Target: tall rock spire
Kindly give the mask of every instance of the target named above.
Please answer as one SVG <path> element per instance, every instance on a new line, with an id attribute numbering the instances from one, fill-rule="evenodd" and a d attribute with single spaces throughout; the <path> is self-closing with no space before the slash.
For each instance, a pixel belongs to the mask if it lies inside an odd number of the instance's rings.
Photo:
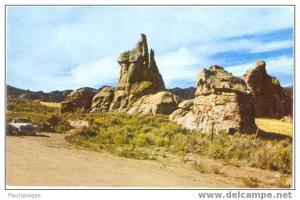
<path id="1" fill-rule="evenodd" d="M 149 65 L 150 70 L 154 73 L 159 73 L 156 63 L 155 59 L 154 58 L 154 53 L 153 49 L 150 49 Z"/>
<path id="2" fill-rule="evenodd" d="M 121 56 L 125 53 L 126 54 L 128 54 L 128 60 L 130 63 L 139 62 L 143 63 L 144 65 L 148 65 L 149 56 L 148 49 L 147 39 L 145 34 L 141 34 L 141 36 L 135 47 L 131 50 L 123 53 Z"/>
<path id="3" fill-rule="evenodd" d="M 165 90 L 164 82 L 160 74 L 155 61 L 154 56 L 154 52 L 151 48 L 149 56 L 148 48 L 147 39 L 145 34 L 141 34 L 141 36 L 134 48 L 131 50 L 123 52 L 118 58 L 118 62 L 121 68 L 119 81 L 113 92 L 114 94 L 108 96 L 112 97 L 111 102 L 107 102 L 105 105 L 109 104 L 109 110 L 125 111 L 129 109 L 131 105 L 135 102 L 141 97 L 148 94 L 153 94 Z M 100 99 L 105 99 L 100 96 L 99 100 Z M 98 104 L 102 106 L 102 103 Z"/>
<path id="4" fill-rule="evenodd" d="M 159 72 L 154 56 L 154 50 L 152 49 L 150 49 L 149 64 L 149 68 L 150 70 L 154 75 L 157 79 L 158 82 L 161 83 L 162 88 L 165 89 L 165 87 L 163 79 L 160 73 Z"/>

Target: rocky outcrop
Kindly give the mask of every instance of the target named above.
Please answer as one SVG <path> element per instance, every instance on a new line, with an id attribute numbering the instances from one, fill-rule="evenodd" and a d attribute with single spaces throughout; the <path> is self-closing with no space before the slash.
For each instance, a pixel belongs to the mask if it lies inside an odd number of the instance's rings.
<path id="1" fill-rule="evenodd" d="M 120 77 L 118 83 L 114 89 L 107 90 L 101 90 L 96 96 L 93 101 L 91 111 L 123 111 L 127 112 L 133 105 L 137 101 L 144 95 L 154 94 L 161 91 L 165 90 L 165 86 L 162 77 L 159 72 L 154 58 L 154 51 L 151 49 L 149 54 L 147 41 L 146 37 L 143 33 L 140 39 L 136 45 L 132 50 L 122 53 L 119 57 L 118 62 L 121 68 L 120 71 Z"/>
<path id="2" fill-rule="evenodd" d="M 180 124 L 189 129 L 194 129 L 206 133 L 211 131 L 213 126 L 214 131 L 232 133 L 236 132 L 247 133 L 251 133 L 256 131 L 254 108 L 252 102 L 252 97 L 247 88 L 246 84 L 241 78 L 235 77 L 230 73 L 224 70 L 222 67 L 216 65 L 209 68 L 210 69 L 205 69 L 198 75 L 197 86 L 194 100 L 189 100 L 181 102 L 178 106 L 179 108 L 170 115 L 170 119 L 175 121 Z"/>
<path id="3" fill-rule="evenodd" d="M 178 106 L 178 109 L 176 110 L 169 116 L 170 120 L 176 121 L 177 123 L 182 125 L 184 127 L 191 130 L 198 130 L 197 121 L 197 117 L 193 110 L 194 110 L 194 99 L 189 99 L 191 100 L 186 100 L 181 102 Z"/>
<path id="4" fill-rule="evenodd" d="M 279 80 L 267 74 L 266 67 L 266 63 L 260 59 L 256 64 L 255 68 L 247 71 L 243 76 L 243 78 L 252 94 L 253 95 L 255 111 L 257 117 L 274 118 L 281 118 L 287 115 L 292 115 L 292 99 L 290 94 L 288 91 L 281 87 Z"/>
<path id="5" fill-rule="evenodd" d="M 293 86 L 285 86 L 287 87 L 283 87 L 283 88 L 289 96 L 291 100 L 292 98 L 293 100 Z"/>
<path id="6" fill-rule="evenodd" d="M 84 87 L 86 88 L 81 88 L 70 93 L 61 104 L 60 107 L 60 111 L 61 113 L 70 112 L 74 112 L 78 110 L 87 111 L 89 110 L 91 106 L 92 100 L 94 96 L 97 92 L 97 90 L 90 88 Z"/>
<path id="7" fill-rule="evenodd" d="M 100 92 L 95 95 L 92 100 L 91 111 L 92 112 L 105 112 L 109 111 L 110 107 L 110 105 L 114 97 L 114 89 L 110 87 L 105 87 L 101 89 Z"/>
<path id="8" fill-rule="evenodd" d="M 128 112 L 130 114 L 134 113 L 149 114 L 155 114 L 159 113 L 160 114 L 167 115 L 171 114 L 174 110 L 176 110 L 178 105 L 182 100 L 181 98 L 169 92 L 163 91 L 155 94 L 147 95 L 146 95 L 142 97 L 136 102 L 131 107 Z"/>
<path id="9" fill-rule="evenodd" d="M 184 88 L 174 87 L 176 88 L 168 89 L 166 90 L 182 98 L 187 100 L 188 99 L 192 99 L 194 98 L 194 94 L 196 89 L 195 87 Z"/>

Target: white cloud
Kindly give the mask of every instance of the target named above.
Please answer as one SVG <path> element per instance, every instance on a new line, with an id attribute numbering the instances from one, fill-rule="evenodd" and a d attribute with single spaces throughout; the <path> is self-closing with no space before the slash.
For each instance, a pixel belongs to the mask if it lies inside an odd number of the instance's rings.
<path id="1" fill-rule="evenodd" d="M 98 87 L 102 86 L 103 85 L 108 84 L 116 80 L 117 80 L 119 74 L 120 68 L 114 57 L 108 57 L 104 58 L 87 63 L 76 66 L 71 72 L 71 78 L 73 81 L 73 83 L 79 86 L 89 85 L 90 86 L 94 86 L 98 85 Z"/>
<path id="2" fill-rule="evenodd" d="M 285 40 L 281 41 L 273 41 L 266 43 L 261 43 L 263 42 L 256 43 L 256 47 L 252 48 L 250 51 L 251 53 L 268 52 L 282 49 L 289 48 L 293 47 L 293 41 L 291 40 Z"/>
<path id="3" fill-rule="evenodd" d="M 156 57 L 156 61 L 159 68 L 161 74 L 162 74 L 165 84 L 167 88 L 174 87 L 176 87 L 172 84 L 177 80 L 195 80 L 196 75 L 198 70 L 200 70 L 200 68 L 206 61 L 204 57 L 198 56 L 191 52 L 185 47 L 181 47 L 181 48 L 173 52 L 161 55 Z M 195 65 L 199 66 L 199 67 L 195 67 Z"/>
<path id="4" fill-rule="evenodd" d="M 196 45 L 188 47 L 184 46 L 174 51 L 162 55 L 158 55 L 156 59 L 161 73 L 168 88 L 169 87 L 176 87 L 172 84 L 178 80 L 194 80 L 197 73 L 203 69 L 215 64 L 221 65 L 224 61 L 210 58 L 212 55 L 225 52 L 234 52 L 243 51 L 247 53 L 258 53 L 272 51 L 293 47 L 293 42 L 290 40 L 276 41 L 262 42 L 258 40 L 250 39 L 237 39 L 239 40 L 211 41 L 203 45 Z M 293 67 L 292 58 L 284 57 L 274 57 L 266 60 L 270 66 L 271 73 L 292 73 L 291 67 Z M 248 69 L 253 67 L 256 61 L 255 59 L 252 62 L 243 64 L 236 66 L 227 67 L 227 69 L 235 74 L 240 76 Z M 280 66 L 285 68 L 282 72 Z"/>
<path id="5" fill-rule="evenodd" d="M 258 40 L 260 39 L 238 39 L 236 40 L 221 40 L 209 42 L 205 43 L 207 44 L 196 46 L 195 50 L 203 55 L 205 55 L 203 54 L 209 55 L 226 52 L 243 51 L 250 53 L 270 52 L 286 48 L 290 48 L 293 47 L 293 41 L 291 40 L 284 40 L 274 41 L 262 42 Z"/>
<path id="6" fill-rule="evenodd" d="M 194 56 L 186 47 L 181 47 L 181 48 L 173 52 L 167 53 L 169 54 L 164 54 L 160 56 L 157 57 L 157 61 L 161 64 L 160 65 L 165 67 L 166 68 L 170 69 L 184 66 L 188 66 L 196 64 L 199 62 L 199 59 Z"/>
<path id="7" fill-rule="evenodd" d="M 266 67 L 269 72 L 273 74 L 280 74 L 293 75 L 294 73 L 294 59 L 291 57 L 283 56 L 279 56 L 281 57 L 271 58 L 266 60 L 267 63 Z"/>
<path id="8" fill-rule="evenodd" d="M 8 11 L 8 79 L 10 83 L 20 87 L 51 90 L 100 85 L 117 79 L 119 75 L 119 67 L 116 62 L 118 54 L 133 47 L 141 32 L 146 33 L 148 37 L 149 46 L 155 50 L 158 66 L 167 85 L 179 79 L 195 79 L 196 73 L 212 64 L 218 64 L 218 60 L 210 60 L 209 56 L 215 53 L 234 51 L 262 52 L 275 50 L 292 46 L 291 40 L 264 43 L 244 39 L 229 41 L 222 40 L 227 37 L 267 33 L 281 29 L 293 27 L 293 6 L 290 7 L 158 7 L 11 7 Z M 67 71 L 68 76 L 59 76 Z M 69 65 L 73 67 L 69 71 Z"/>
<path id="9" fill-rule="evenodd" d="M 18 67 L 19 70 L 9 72 L 11 75 L 8 80 L 8 83 L 11 84 L 11 78 L 15 76 L 15 84 L 21 88 L 35 90 L 41 90 L 41 84 L 43 86 L 42 90 L 49 91 L 62 88 L 63 89 L 77 89 L 81 87 L 93 87 L 98 88 L 104 85 L 115 84 L 118 78 L 120 68 L 114 56 L 111 56 L 85 63 L 75 66 L 63 76 L 59 73 L 53 73 L 50 66 L 48 71 L 44 66 L 39 69 L 43 72 L 37 75 L 32 73 L 32 68 L 38 68 L 38 66 L 34 66 L 29 62 L 23 63 L 26 67 Z M 22 66 L 17 63 L 15 64 L 18 66 Z"/>
<path id="10" fill-rule="evenodd" d="M 293 58 L 291 57 L 283 56 L 279 56 L 281 57 L 277 57 L 266 59 L 265 58 L 266 65 L 266 69 L 269 74 L 279 74 L 292 75 L 294 74 L 293 67 L 294 67 Z M 253 61 L 238 65 L 230 66 L 226 67 L 226 71 L 227 70 L 231 72 L 235 75 L 237 76 L 241 76 L 245 73 L 247 69 L 254 68 L 256 60 L 253 60 Z"/>

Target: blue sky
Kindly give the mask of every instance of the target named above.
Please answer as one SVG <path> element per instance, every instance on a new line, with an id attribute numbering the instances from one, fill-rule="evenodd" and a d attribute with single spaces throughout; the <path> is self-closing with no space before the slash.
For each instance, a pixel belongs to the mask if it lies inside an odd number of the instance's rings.
<path id="1" fill-rule="evenodd" d="M 146 33 L 148 41 L 148 46 L 154 49 L 158 67 L 168 88 L 195 86 L 197 74 L 203 69 L 215 64 L 223 66 L 237 76 L 242 76 L 246 70 L 255 66 L 256 59 L 264 59 L 267 64 L 267 71 L 272 75 L 278 77 L 282 85 L 291 85 L 293 81 L 293 34 L 294 14 L 293 7 L 37 7 L 7 7 L 7 83 L 11 85 L 25 89 L 50 91 L 54 90 L 75 89 L 86 86 L 98 88 L 104 85 L 115 85 L 118 80 L 120 67 L 117 62 L 119 54 L 134 47 L 141 33 Z"/>

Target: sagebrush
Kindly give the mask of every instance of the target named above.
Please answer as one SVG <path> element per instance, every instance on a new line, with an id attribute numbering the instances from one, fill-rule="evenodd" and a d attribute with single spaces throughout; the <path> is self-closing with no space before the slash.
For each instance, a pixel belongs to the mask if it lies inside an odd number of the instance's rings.
<path id="1" fill-rule="evenodd" d="M 253 136 L 238 134 L 232 136 L 224 134 L 216 134 L 212 142 L 209 134 L 201 134 L 196 131 L 190 131 L 173 122 L 169 121 L 167 116 L 157 115 L 133 115 L 109 113 L 104 113 L 91 116 L 90 127 L 77 130 L 77 132 L 68 137 L 68 141 L 74 144 L 95 150 L 105 149 L 111 152 L 122 156 L 140 159 L 154 159 L 158 156 L 163 156 L 164 152 L 177 153 L 194 153 L 200 155 L 208 156 L 214 159 L 233 160 L 246 162 L 249 166 L 280 171 L 286 173 L 291 173 L 292 167 L 292 142 L 290 139 L 278 140 L 268 140 L 258 139 Z"/>

